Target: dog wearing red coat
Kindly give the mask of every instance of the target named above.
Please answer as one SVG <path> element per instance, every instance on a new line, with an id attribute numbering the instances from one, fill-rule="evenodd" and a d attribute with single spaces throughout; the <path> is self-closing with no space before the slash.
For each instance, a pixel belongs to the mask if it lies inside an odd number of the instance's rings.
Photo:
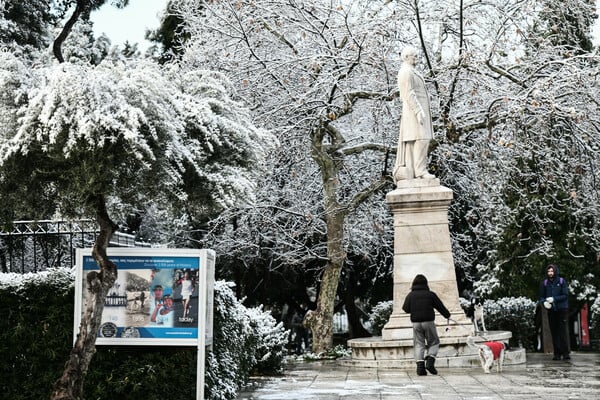
<path id="1" fill-rule="evenodd" d="M 508 343 L 497 341 L 487 341 L 475 343 L 473 335 L 467 338 L 467 344 L 471 347 L 476 349 L 478 353 L 484 373 L 490 373 L 495 361 L 496 363 L 496 372 L 502 372 L 503 364 L 506 350 L 508 349 Z"/>

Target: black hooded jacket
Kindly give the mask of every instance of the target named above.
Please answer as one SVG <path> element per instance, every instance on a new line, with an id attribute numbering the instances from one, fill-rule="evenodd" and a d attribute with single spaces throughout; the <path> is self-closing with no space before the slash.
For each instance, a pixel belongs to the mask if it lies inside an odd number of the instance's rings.
<path id="1" fill-rule="evenodd" d="M 434 309 L 438 311 L 444 318 L 448 319 L 451 315 L 450 313 L 436 294 L 429 290 L 428 284 L 412 284 L 411 291 L 406 297 L 402 308 L 405 312 L 410 314 L 411 322 L 420 322 L 435 321 L 435 314 Z"/>

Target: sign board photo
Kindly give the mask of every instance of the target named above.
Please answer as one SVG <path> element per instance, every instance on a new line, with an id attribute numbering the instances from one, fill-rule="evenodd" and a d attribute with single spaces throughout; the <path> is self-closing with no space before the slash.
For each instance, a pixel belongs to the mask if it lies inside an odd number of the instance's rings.
<path id="1" fill-rule="evenodd" d="M 106 299 L 96 345 L 153 345 L 196 346 L 203 341 L 204 346 L 212 344 L 212 319 L 214 280 L 214 266 L 215 256 L 212 250 L 145 248 L 107 248 L 109 259 L 117 265 L 118 277 Z M 85 277 L 88 272 L 100 269 L 91 254 L 91 249 L 77 249 L 76 267 L 78 271 L 76 281 L 74 337 L 79 331 L 79 326 L 84 309 L 87 290 Z"/>

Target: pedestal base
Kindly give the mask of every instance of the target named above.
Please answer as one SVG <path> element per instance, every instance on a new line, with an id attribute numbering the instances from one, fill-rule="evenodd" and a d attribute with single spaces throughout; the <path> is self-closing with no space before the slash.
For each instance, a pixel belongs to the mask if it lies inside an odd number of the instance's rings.
<path id="1" fill-rule="evenodd" d="M 473 325 L 471 321 L 466 318 L 464 312 L 460 311 L 452 311 L 451 316 L 452 321 L 449 325 L 443 317 L 438 316 L 436 320 L 436 324 L 440 338 L 445 337 L 468 337 L 473 331 Z M 391 340 L 403 340 L 408 339 L 412 340 L 413 334 L 412 325 L 409 314 L 392 314 L 388 322 L 384 327 L 382 331 L 382 338 L 384 341 Z"/>
<path id="2" fill-rule="evenodd" d="M 412 339 L 398 340 L 384 340 L 380 337 L 374 337 L 348 340 L 348 345 L 352 350 L 352 359 L 339 361 L 344 365 L 371 368 L 415 368 L 415 363 Z M 440 349 L 436 358 L 436 368 L 471 367 L 481 367 L 479 356 L 476 348 L 472 348 L 467 345 L 467 336 L 461 337 L 443 337 L 440 331 Z M 526 363 L 526 354 L 525 349 L 520 348 L 506 351 L 504 364 L 509 365 Z M 513 334 L 509 331 L 491 331 L 483 332 L 479 341 L 508 341 Z"/>

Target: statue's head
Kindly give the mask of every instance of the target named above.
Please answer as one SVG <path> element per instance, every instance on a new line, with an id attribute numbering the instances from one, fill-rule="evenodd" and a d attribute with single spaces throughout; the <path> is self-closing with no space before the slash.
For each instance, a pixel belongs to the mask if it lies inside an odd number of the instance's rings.
<path id="1" fill-rule="evenodd" d="M 412 65 L 416 65 L 418 58 L 417 51 L 414 47 L 410 46 L 406 46 L 402 51 L 401 53 L 401 57 L 402 61 L 408 63 Z"/>

